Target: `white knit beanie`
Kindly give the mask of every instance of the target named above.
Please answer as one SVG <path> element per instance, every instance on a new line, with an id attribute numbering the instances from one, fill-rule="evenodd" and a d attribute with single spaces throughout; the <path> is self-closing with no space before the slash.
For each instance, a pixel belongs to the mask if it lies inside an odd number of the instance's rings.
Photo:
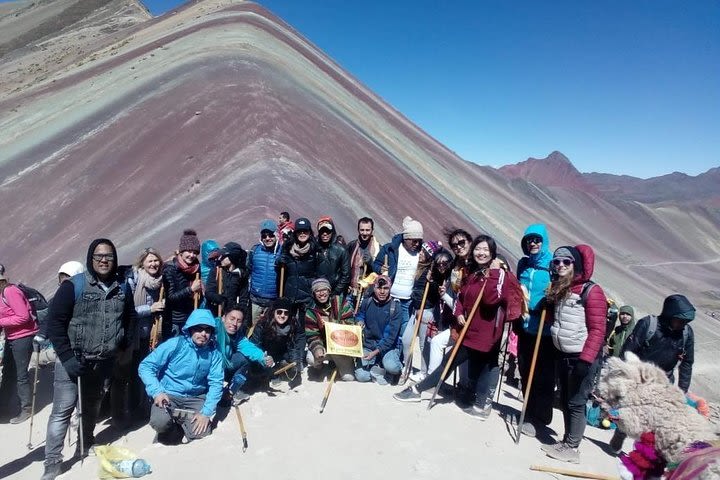
<path id="1" fill-rule="evenodd" d="M 408 216 L 403 219 L 403 239 L 423 239 L 423 228 L 420 222 L 417 221 Z"/>

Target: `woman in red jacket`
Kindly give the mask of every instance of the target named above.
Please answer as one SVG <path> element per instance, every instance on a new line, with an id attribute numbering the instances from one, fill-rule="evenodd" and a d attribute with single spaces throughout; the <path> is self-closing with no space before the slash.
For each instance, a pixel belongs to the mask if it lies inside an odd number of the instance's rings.
<path id="1" fill-rule="evenodd" d="M 547 293 L 548 309 L 552 313 L 551 336 L 558 355 L 558 370 L 561 392 L 561 399 L 565 429 L 563 441 L 541 447 L 551 458 L 573 463 L 579 463 L 578 447 L 583 437 L 586 422 L 586 405 L 593 387 L 593 381 L 598 371 L 604 338 L 607 307 L 606 297 L 601 287 L 589 281 L 594 271 L 594 253 L 591 247 L 584 245 L 559 247 L 554 253 L 552 263 L 552 280 Z"/>
<path id="2" fill-rule="evenodd" d="M 448 372 L 452 371 L 458 364 L 468 361 L 469 390 L 474 399 L 467 408 L 463 408 L 464 412 L 481 420 L 487 419 L 492 409 L 492 398 L 499 376 L 498 359 L 506 312 L 514 309 L 515 305 L 509 305 L 510 292 L 519 290 L 519 284 L 514 275 L 500 268 L 500 264 L 496 257 L 496 242 L 488 235 L 480 235 L 471 244 L 468 265 L 468 275 L 464 278 L 455 306 L 455 315 L 460 325 L 464 325 L 478 297 L 482 293 L 482 297 L 461 345 Z M 440 379 L 442 368 L 438 368 L 419 383 L 396 394 L 394 398 L 401 401 L 420 401 L 421 391 L 434 387 Z M 450 353 L 449 351 L 443 360 L 443 364 L 447 363 Z"/>

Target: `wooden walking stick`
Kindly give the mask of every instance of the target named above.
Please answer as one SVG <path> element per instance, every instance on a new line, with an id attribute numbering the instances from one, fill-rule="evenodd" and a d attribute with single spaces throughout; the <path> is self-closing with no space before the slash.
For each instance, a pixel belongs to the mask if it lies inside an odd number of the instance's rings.
<path id="1" fill-rule="evenodd" d="M 238 421 L 242 439 L 243 445 L 243 452 L 247 451 L 248 446 L 247 435 L 244 425 L 243 419 L 238 405 L 234 406 L 235 411 Z"/>
<path id="2" fill-rule="evenodd" d="M 287 371 L 288 370 L 296 366 L 296 362 L 292 362 L 288 364 L 277 370 L 273 372 L 273 376 L 276 376 Z"/>
<path id="3" fill-rule="evenodd" d="M 337 373 L 337 367 L 333 372 L 330 379 L 323 398 L 320 408 L 320 413 L 323 413 L 325 407 L 332 389 L 333 384 L 335 381 Z"/>
<path id="4" fill-rule="evenodd" d="M 508 351 L 511 331 L 511 327 L 507 329 L 507 333 L 502 363 L 501 362 L 500 368 L 499 383 L 497 386 L 496 404 L 497 402 L 499 404 L 501 389 L 502 391 L 503 377 L 503 370 L 506 362 Z"/>
<path id="5" fill-rule="evenodd" d="M 217 271 L 216 270 L 216 275 L 218 287 L 218 293 L 221 297 L 223 294 L 223 281 L 222 270 L 220 267 L 216 267 Z M 218 303 L 218 317 L 222 317 L 222 312 L 223 306 L 221 302 L 219 305 Z"/>
<path id="6" fill-rule="evenodd" d="M 531 465 L 530 470 L 543 472 L 554 473 L 580 478 L 598 480 L 620 480 L 620 478 L 616 476 L 610 475 L 598 474 L 590 472 L 584 472 L 548 466 L 536 465 Z"/>
<path id="7" fill-rule="evenodd" d="M 34 376 L 33 390 L 31 408 L 30 424 L 29 433 L 29 437 L 27 447 L 30 450 L 32 450 L 32 437 L 33 425 L 35 410 L 36 399 L 38 379 L 38 374 L 40 366 L 39 362 L 40 358 L 40 346 L 33 341 L 33 347 L 35 351 L 36 355 L 36 362 Z"/>
<path id="8" fill-rule="evenodd" d="M 525 392 L 524 393 L 523 404 L 520 418 L 518 424 L 517 435 L 515 443 L 519 444 L 527 407 L 532 385 L 537 357 L 541 340 L 542 333 L 544 326 L 547 309 L 545 307 L 542 311 L 540 319 L 532 358 Z"/>
<path id="9" fill-rule="evenodd" d="M 431 410 L 433 404 L 442 384 L 445 380 L 450 368 L 461 345 L 472 320 L 478 308 L 484 292 L 487 282 L 485 282 L 482 287 L 474 303 L 469 316 L 467 317 L 462 330 L 455 344 L 436 386 L 428 406 L 428 410 Z"/>
<path id="10" fill-rule="evenodd" d="M 425 286 L 419 310 L 416 315 L 412 338 L 409 350 L 406 355 L 406 364 L 399 382 L 400 385 L 404 385 L 408 380 L 412 366 L 412 362 L 416 340 L 418 336 L 423 317 L 427 296 L 429 291 L 430 283 L 429 278 L 425 285 Z"/>
<path id="11" fill-rule="evenodd" d="M 282 298 L 284 293 L 284 284 L 285 270 L 285 266 L 283 263 L 280 268 L 280 274 L 279 293 L 279 297 Z"/>
<path id="12" fill-rule="evenodd" d="M 160 342 L 162 331 L 162 312 L 154 318 L 153 325 L 151 329 L 149 340 L 149 347 L 150 351 L 154 350 Z M 164 284 L 162 284 L 160 290 L 159 301 L 163 301 L 164 295 Z"/>
<path id="13" fill-rule="evenodd" d="M 200 294 L 199 291 L 194 293 L 194 309 L 197 309 L 199 305 Z M 195 276 L 195 280 L 197 280 L 200 278 L 200 274 L 199 271 L 198 271 Z"/>

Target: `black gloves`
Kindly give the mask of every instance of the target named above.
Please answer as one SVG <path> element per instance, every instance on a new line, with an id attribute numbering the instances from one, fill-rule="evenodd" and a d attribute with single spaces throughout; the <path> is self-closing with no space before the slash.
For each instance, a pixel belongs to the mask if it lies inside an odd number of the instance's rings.
<path id="1" fill-rule="evenodd" d="M 63 366 L 70 377 L 78 377 L 83 375 L 87 372 L 87 368 L 84 363 L 74 356 L 63 362 Z"/>

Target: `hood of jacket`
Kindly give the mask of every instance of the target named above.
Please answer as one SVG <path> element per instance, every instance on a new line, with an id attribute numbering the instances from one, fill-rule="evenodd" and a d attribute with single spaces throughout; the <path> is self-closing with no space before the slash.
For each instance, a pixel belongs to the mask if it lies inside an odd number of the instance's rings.
<path id="1" fill-rule="evenodd" d="M 88 249 L 86 259 L 86 270 L 93 278 L 97 279 L 97 272 L 94 270 L 92 256 L 97 246 L 101 244 L 106 244 L 110 246 L 115 259 L 113 263 L 113 267 L 110 273 L 110 279 L 115 279 L 118 271 L 118 257 L 116 247 L 111 240 L 104 238 L 99 238 L 92 241 Z"/>
<path id="2" fill-rule="evenodd" d="M 531 224 L 526 229 L 521 240 L 521 247 L 523 252 L 528 258 L 532 266 L 540 265 L 546 268 L 548 267 L 552 258 L 552 252 L 550 249 L 550 241 L 546 226 L 543 224 Z M 540 251 L 536 254 L 530 254 L 525 239 L 529 236 L 534 236 L 536 235 L 542 237 L 542 245 Z"/>
<path id="3" fill-rule="evenodd" d="M 591 279 L 594 271 L 595 255 L 593 249 L 588 245 L 577 245 L 575 247 L 582 257 L 583 268 L 583 272 L 575 277 L 574 282 L 576 284 L 580 283 L 581 284 L 586 282 Z"/>
<path id="4" fill-rule="evenodd" d="M 204 309 L 195 309 L 190 315 L 182 329 L 183 333 L 186 335 L 190 335 L 190 329 L 195 326 L 204 325 L 212 327 L 214 330 L 216 327 L 216 323 L 215 319 L 210 310 Z"/>
<path id="5" fill-rule="evenodd" d="M 662 311 L 658 317 L 662 322 L 669 323 L 670 319 L 675 318 L 679 318 L 683 320 L 687 323 L 693 320 L 695 316 L 695 308 L 687 298 L 683 295 L 678 294 L 674 294 L 665 298 Z"/>

